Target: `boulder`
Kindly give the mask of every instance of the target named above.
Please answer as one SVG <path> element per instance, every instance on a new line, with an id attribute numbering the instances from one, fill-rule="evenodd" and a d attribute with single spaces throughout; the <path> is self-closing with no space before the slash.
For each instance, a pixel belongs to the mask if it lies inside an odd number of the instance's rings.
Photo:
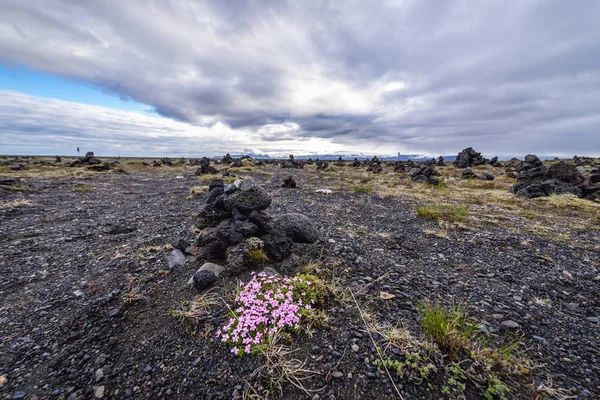
<path id="1" fill-rule="evenodd" d="M 292 238 L 293 241 L 297 243 L 313 243 L 317 241 L 319 237 L 318 231 L 316 229 L 309 218 L 302 214 L 296 213 L 289 213 L 281 216 L 273 222 L 273 230 L 282 232 Z"/>
<path id="2" fill-rule="evenodd" d="M 270 259 L 280 262 L 288 257 L 292 254 L 292 250 L 293 242 L 292 238 L 284 232 L 276 230 L 273 230 L 260 237 L 264 243 L 265 252 Z"/>
<path id="3" fill-rule="evenodd" d="M 217 280 L 217 276 L 210 270 L 198 270 L 192 278 L 192 282 L 194 286 L 197 291 L 203 291 L 211 287 Z"/>
<path id="4" fill-rule="evenodd" d="M 534 155 L 530 154 L 526 156 L 524 160 L 524 163 L 530 164 L 534 166 L 541 166 L 542 164 L 542 163 L 536 155 Z"/>
<path id="5" fill-rule="evenodd" d="M 200 208 L 196 217 L 196 227 L 200 229 L 217 226 L 221 221 L 229 216 L 229 213 L 223 210 L 217 209 L 214 205 L 210 204 L 205 204 Z"/>
<path id="6" fill-rule="evenodd" d="M 194 285 L 198 290 L 203 290 L 213 284 L 220 275 L 225 271 L 224 267 L 218 264 L 212 263 L 204 263 L 190 279 L 187 284 L 190 285 Z M 214 280 L 209 274 L 205 273 L 208 272 L 214 276 Z M 195 283 L 198 282 L 198 284 Z"/>
<path id="7" fill-rule="evenodd" d="M 237 210 L 244 213 L 249 213 L 256 210 L 263 210 L 269 207 L 271 203 L 271 199 L 268 193 L 260 186 L 249 179 L 241 181 L 236 181 L 233 186 L 234 190 L 228 192 L 226 188 L 222 201 L 224 208 L 229 211 L 236 209 Z"/>
<path id="8" fill-rule="evenodd" d="M 533 198 L 553 195 L 554 194 L 558 195 L 565 194 L 572 194 L 580 197 L 582 193 L 580 189 L 566 182 L 552 179 L 554 180 L 547 180 L 542 182 L 529 185 L 517 191 L 518 196 L 529 198 Z"/>
<path id="9" fill-rule="evenodd" d="M 575 166 L 564 161 L 551 165 L 546 174 L 546 179 L 554 179 L 569 183 L 574 185 L 578 185 L 583 183 L 585 179 L 583 175 L 579 172 Z"/>

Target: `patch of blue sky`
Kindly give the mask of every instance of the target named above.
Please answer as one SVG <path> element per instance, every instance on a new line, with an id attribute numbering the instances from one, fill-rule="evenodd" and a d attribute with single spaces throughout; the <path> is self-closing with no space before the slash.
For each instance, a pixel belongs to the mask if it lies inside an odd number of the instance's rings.
<path id="1" fill-rule="evenodd" d="M 65 79 L 60 77 L 38 72 L 26 67 L 10 67 L 0 64 L 0 90 L 10 90 L 36 96 L 51 98 L 67 101 L 93 105 L 97 105 L 121 110 L 137 112 L 158 117 L 151 106 L 128 99 L 124 99 L 97 86 L 88 83 Z"/>

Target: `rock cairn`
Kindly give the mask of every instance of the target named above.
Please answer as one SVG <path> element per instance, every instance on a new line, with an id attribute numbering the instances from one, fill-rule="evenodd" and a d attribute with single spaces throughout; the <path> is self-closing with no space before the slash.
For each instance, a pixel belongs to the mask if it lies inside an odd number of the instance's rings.
<path id="1" fill-rule="evenodd" d="M 544 166 L 537 156 L 533 155 L 527 155 L 522 163 L 515 169 L 517 181 L 510 187 L 510 191 L 522 197 L 533 198 L 548 196 L 554 194 L 562 194 L 569 193 L 581 197 L 600 200 L 600 185 L 596 183 L 600 180 L 600 171 L 592 171 L 591 175 L 586 179 L 582 173 L 578 171 L 576 166 L 565 161 L 561 161 L 548 167 Z"/>
<path id="2" fill-rule="evenodd" d="M 201 249 L 198 259 L 203 265 L 194 276 L 192 282 L 199 291 L 211 286 L 220 274 L 235 275 L 247 270 L 257 269 L 264 266 L 277 267 L 290 259 L 294 243 L 315 243 L 319 237 L 318 232 L 308 217 L 297 213 L 283 214 L 273 218 L 264 211 L 271 205 L 271 198 L 265 190 L 251 180 L 238 180 L 226 186 L 221 179 L 211 181 L 209 188 L 209 197 L 204 205 L 199 209 L 195 224 L 200 231 L 195 244 Z M 206 266 L 208 262 L 221 267 Z"/>
<path id="3" fill-rule="evenodd" d="M 479 172 L 473 171 L 470 167 L 464 169 L 461 174 L 461 177 L 464 179 L 474 178 L 484 180 L 493 180 L 495 179 L 494 175 L 486 172 Z"/>
<path id="4" fill-rule="evenodd" d="M 480 153 L 475 151 L 472 147 L 468 147 L 460 152 L 457 156 L 454 162 L 454 166 L 458 168 L 467 168 L 479 165 L 487 164 L 496 167 L 500 167 L 503 165 L 498 161 L 498 157 L 494 157 L 489 160 L 483 157 Z"/>
<path id="5" fill-rule="evenodd" d="M 210 165 L 210 159 L 206 157 L 203 157 L 199 162 L 199 167 L 195 173 L 195 175 L 211 174 L 215 174 L 219 172 L 218 170 Z"/>
<path id="6" fill-rule="evenodd" d="M 440 175 L 433 166 L 427 165 L 415 165 L 409 170 L 408 175 L 414 182 L 436 185 L 439 183 L 438 179 L 434 177 Z"/>
<path id="7" fill-rule="evenodd" d="M 303 169 L 304 167 L 304 163 L 298 160 L 295 160 L 293 154 L 290 154 L 288 159 L 281 162 L 281 168 L 288 169 Z"/>

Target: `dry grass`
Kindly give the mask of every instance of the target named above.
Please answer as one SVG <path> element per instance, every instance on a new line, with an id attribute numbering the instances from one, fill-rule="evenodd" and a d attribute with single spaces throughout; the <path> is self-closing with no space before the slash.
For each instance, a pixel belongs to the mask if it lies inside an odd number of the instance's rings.
<path id="1" fill-rule="evenodd" d="M 189 189 L 189 194 L 192 196 L 196 196 L 209 191 L 209 186 L 207 185 L 197 185 L 195 186 L 191 186 Z"/>
<path id="2" fill-rule="evenodd" d="M 200 320 L 208 317 L 212 314 L 213 310 L 224 305 L 224 301 L 222 295 L 218 293 L 219 288 L 214 288 L 197 296 L 191 301 L 182 303 L 177 309 L 171 311 L 170 314 L 181 322 L 185 327 L 187 332 L 191 334 L 195 332 Z"/>
<path id="3" fill-rule="evenodd" d="M 29 200 L 27 200 L 23 198 L 19 199 L 5 202 L 0 202 L 0 209 L 9 209 L 23 207 L 28 207 L 33 206 L 33 203 Z"/>
<path id="4" fill-rule="evenodd" d="M 503 169 L 486 166 L 478 166 L 476 170 L 485 171 L 498 176 L 492 181 L 460 178 L 461 171 L 451 166 L 435 167 L 442 174 L 439 178 L 441 185 L 435 186 L 412 182 L 405 173 L 372 174 L 361 168 L 342 167 L 333 172 L 325 174 L 319 173 L 318 177 L 337 190 L 368 185 L 373 188 L 372 193 L 383 198 L 391 198 L 409 202 L 422 207 L 434 207 L 439 204 L 447 204 L 453 207 L 461 207 L 470 211 L 467 216 L 454 218 L 449 214 L 454 221 L 444 219 L 440 213 L 427 214 L 445 227 L 426 232 L 444 238 L 454 228 L 459 227 L 471 230 L 476 230 L 483 226 L 497 226 L 516 232 L 530 232 L 554 240 L 567 241 L 577 237 L 591 245 L 599 239 L 593 237 L 600 230 L 600 204 L 589 200 L 581 199 L 571 195 L 552 196 L 544 198 L 532 199 L 521 198 L 509 192 L 509 188 L 516 180 L 503 174 Z M 592 231 L 587 239 L 582 237 L 582 233 Z M 542 232 L 536 225 L 547 227 Z"/>
<path id="5" fill-rule="evenodd" d="M 283 387 L 284 383 L 289 383 L 309 396 L 324 389 L 308 390 L 302 382 L 320 374 L 319 372 L 310 370 L 305 367 L 307 362 L 293 357 L 293 355 L 296 351 L 285 345 L 280 343 L 281 335 L 275 334 L 270 343 L 265 345 L 256 347 L 256 353 L 263 359 L 263 363 L 253 372 L 250 378 L 262 380 L 266 381 L 269 388 L 263 395 L 250 386 L 247 395 L 251 395 L 260 396 L 255 398 L 268 398 L 268 393 L 278 392 L 281 397 L 284 394 Z M 246 398 L 253 398 L 250 396 Z"/>

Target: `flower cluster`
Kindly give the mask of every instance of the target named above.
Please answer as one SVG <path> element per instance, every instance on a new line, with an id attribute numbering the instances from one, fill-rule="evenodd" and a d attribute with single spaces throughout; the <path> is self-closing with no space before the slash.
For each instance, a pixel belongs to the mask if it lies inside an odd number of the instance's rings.
<path id="1" fill-rule="evenodd" d="M 298 277 L 291 278 L 287 277 L 282 278 L 261 273 L 257 274 L 253 273 L 252 279 L 245 285 L 235 300 L 236 307 L 233 311 L 233 316 L 224 327 L 218 330 L 217 335 L 222 341 L 232 346 L 231 352 L 238 355 L 249 354 L 253 346 L 266 343 L 279 331 L 287 329 L 299 329 L 300 316 L 310 310 L 314 301 L 306 292 L 297 290 L 299 288 L 310 287 L 311 283 Z"/>

